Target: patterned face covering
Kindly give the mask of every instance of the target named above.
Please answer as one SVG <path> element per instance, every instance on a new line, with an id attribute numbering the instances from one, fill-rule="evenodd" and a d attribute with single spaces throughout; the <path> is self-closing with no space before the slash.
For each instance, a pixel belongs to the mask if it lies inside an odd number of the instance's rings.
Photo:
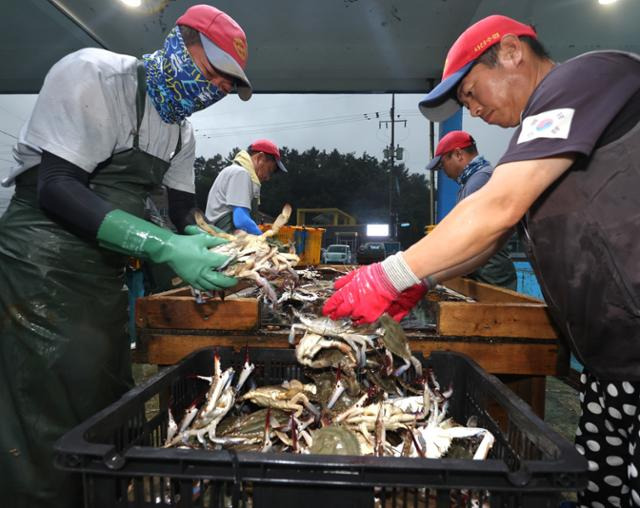
<path id="1" fill-rule="evenodd" d="M 489 162 L 482 156 L 478 155 L 469 163 L 460 175 L 456 180 L 459 185 L 463 186 L 468 180 L 471 176 L 484 167 L 489 166 Z"/>
<path id="2" fill-rule="evenodd" d="M 163 121 L 172 124 L 179 123 L 188 116 L 209 106 L 224 98 L 226 94 L 205 78 L 192 60 L 184 43 L 178 26 L 175 26 L 165 40 L 164 48 L 142 56 L 146 72 L 146 84 L 147 92 Z"/>

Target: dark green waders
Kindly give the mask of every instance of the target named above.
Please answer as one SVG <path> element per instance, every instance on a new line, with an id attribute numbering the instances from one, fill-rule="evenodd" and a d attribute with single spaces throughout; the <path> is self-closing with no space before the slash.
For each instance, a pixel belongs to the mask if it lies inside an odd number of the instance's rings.
<path id="1" fill-rule="evenodd" d="M 0 505 L 13 508 L 52 507 L 68 508 L 82 505 L 80 477 L 54 469 L 52 444 L 64 433 L 117 399 L 132 386 L 129 336 L 127 332 L 127 291 L 123 288 L 125 257 L 98 247 L 95 242 L 83 240 L 39 208 L 36 194 L 37 166 L 16 179 L 16 191 L 8 209 L 0 219 L 0 408 Z M 116 154 L 99 166 L 91 176 L 90 189 L 117 208 L 143 217 L 144 199 L 148 192 L 160 184 L 169 164 L 139 149 L 137 131 L 132 149 Z M 144 68 L 139 63 L 136 105 L 139 131 L 146 98 Z"/>

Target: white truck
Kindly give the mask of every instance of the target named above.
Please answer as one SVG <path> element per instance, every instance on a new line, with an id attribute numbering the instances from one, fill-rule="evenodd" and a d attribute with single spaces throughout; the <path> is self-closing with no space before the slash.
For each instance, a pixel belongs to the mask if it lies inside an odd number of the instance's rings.
<path id="1" fill-rule="evenodd" d="M 351 250 L 349 245 L 341 244 L 333 244 L 328 246 L 324 254 L 323 264 L 348 264 L 352 263 L 352 255 Z"/>

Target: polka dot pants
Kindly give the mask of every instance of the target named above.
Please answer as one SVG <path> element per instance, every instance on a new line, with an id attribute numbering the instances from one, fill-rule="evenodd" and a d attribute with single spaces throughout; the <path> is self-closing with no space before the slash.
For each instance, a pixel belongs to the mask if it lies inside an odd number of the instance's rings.
<path id="1" fill-rule="evenodd" d="M 577 449 L 588 460 L 588 486 L 578 497 L 578 506 L 593 508 L 618 507 L 640 507 L 640 480 L 638 472 L 640 468 L 640 447 L 637 446 L 640 441 L 640 412 L 637 407 L 640 403 L 640 382 L 602 381 L 590 374 L 584 372 L 581 376 L 581 391 L 580 396 L 582 412 L 576 433 L 575 445 Z"/>

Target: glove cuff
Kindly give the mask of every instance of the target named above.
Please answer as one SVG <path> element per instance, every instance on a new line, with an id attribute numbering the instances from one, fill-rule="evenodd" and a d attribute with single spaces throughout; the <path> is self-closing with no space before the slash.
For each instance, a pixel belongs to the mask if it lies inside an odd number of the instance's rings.
<path id="1" fill-rule="evenodd" d="M 412 271 L 407 264 L 402 255 L 402 250 L 393 255 L 386 258 L 381 264 L 382 269 L 389 280 L 397 292 L 402 292 L 403 290 L 422 282 Z"/>
<path id="2" fill-rule="evenodd" d="M 98 230 L 96 237 L 100 246 L 122 253 L 138 257 L 146 257 L 155 262 L 163 262 L 159 255 L 168 241 L 173 235 L 171 231 L 162 228 L 119 209 L 115 209 L 106 215 Z"/>
<path id="3" fill-rule="evenodd" d="M 420 280 L 422 284 L 426 289 L 428 291 L 432 289 L 437 285 L 437 281 L 431 276 L 428 276 Z"/>

